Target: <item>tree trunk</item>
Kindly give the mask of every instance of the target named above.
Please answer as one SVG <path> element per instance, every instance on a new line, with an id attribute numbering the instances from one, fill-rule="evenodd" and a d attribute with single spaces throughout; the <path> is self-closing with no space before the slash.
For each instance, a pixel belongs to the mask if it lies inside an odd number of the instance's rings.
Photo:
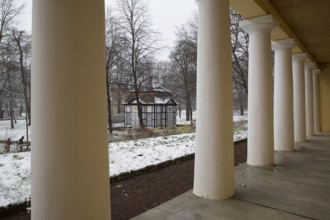
<path id="1" fill-rule="evenodd" d="M 182 114 L 181 105 L 179 105 L 178 108 L 179 114 L 179 118 L 181 118 L 181 112 Z"/>
<path id="2" fill-rule="evenodd" d="M 22 117 L 23 109 L 23 107 L 21 103 L 20 108 L 19 116 Z"/>
<path id="3" fill-rule="evenodd" d="M 191 105 L 190 106 L 190 116 L 191 122 L 191 126 L 193 126 L 193 111 Z"/>
<path id="4" fill-rule="evenodd" d="M 191 120 L 192 122 L 192 108 L 190 99 L 188 87 L 186 87 L 186 121 L 187 121 Z"/>
<path id="5" fill-rule="evenodd" d="M 185 95 L 186 107 L 186 121 L 192 120 L 191 115 L 191 111 L 192 109 L 190 99 L 189 83 L 188 80 L 188 68 L 187 66 L 183 68 L 182 69 L 183 76 L 184 82 Z"/>
<path id="6" fill-rule="evenodd" d="M 23 33 L 24 32 L 20 32 L 18 37 L 16 37 L 14 30 L 13 32 L 13 36 L 16 42 L 17 46 L 19 50 L 19 57 L 20 69 L 21 77 L 22 81 L 21 82 L 23 86 L 24 102 L 25 102 L 26 112 L 28 119 L 28 125 L 31 125 L 31 108 L 28 93 L 28 84 L 26 74 L 24 67 L 24 58 L 23 51 L 21 45 L 21 37 Z"/>
<path id="7" fill-rule="evenodd" d="M 244 107 L 241 103 L 240 105 L 240 115 L 243 116 L 244 116 Z"/>
<path id="8" fill-rule="evenodd" d="M 142 105 L 139 99 L 137 102 L 138 112 L 139 124 L 141 129 L 145 129 L 144 123 L 143 120 L 142 107 Z"/>
<path id="9" fill-rule="evenodd" d="M 10 117 L 11 125 L 11 129 L 14 129 L 14 113 L 13 108 L 11 103 L 10 105 Z"/>
<path id="10" fill-rule="evenodd" d="M 28 150 L 29 144 L 29 140 L 28 125 L 28 121 L 26 116 L 26 150 Z"/>
<path id="11" fill-rule="evenodd" d="M 135 68 L 133 67 L 132 69 L 134 82 L 135 96 L 137 104 L 138 111 L 139 125 L 141 129 L 145 129 L 145 128 L 142 116 L 142 105 L 139 98 L 139 94 L 137 78 L 137 74 Z M 135 62 L 134 58 L 133 60 L 132 58 L 133 62 Z"/>
<path id="12" fill-rule="evenodd" d="M 190 119 L 190 108 L 188 103 L 186 103 L 186 121 L 189 121 Z"/>
<path id="13" fill-rule="evenodd" d="M 2 107 L 2 103 L 0 106 L 0 119 L 3 119 L 4 115 L 4 109 Z"/>
<path id="14" fill-rule="evenodd" d="M 8 81 L 9 91 L 9 112 L 11 123 L 11 129 L 14 129 L 14 116 L 13 101 L 12 92 L 11 81 L 9 73 L 7 72 Z"/>
<path id="15" fill-rule="evenodd" d="M 121 100 L 118 96 L 117 103 L 117 113 L 120 114 L 122 113 L 121 104 Z"/>
<path id="16" fill-rule="evenodd" d="M 111 105 L 110 90 L 110 86 L 109 75 L 106 70 L 106 84 L 107 90 L 106 88 L 107 94 L 107 102 L 108 118 L 108 130 L 110 134 L 111 132 L 111 135 L 113 131 L 112 126 L 112 116 Z"/>
<path id="17" fill-rule="evenodd" d="M 238 95 L 239 101 L 240 115 L 243 116 L 244 114 L 245 107 L 244 106 L 244 99 L 243 90 L 244 88 L 238 84 L 236 84 L 236 87 Z"/>

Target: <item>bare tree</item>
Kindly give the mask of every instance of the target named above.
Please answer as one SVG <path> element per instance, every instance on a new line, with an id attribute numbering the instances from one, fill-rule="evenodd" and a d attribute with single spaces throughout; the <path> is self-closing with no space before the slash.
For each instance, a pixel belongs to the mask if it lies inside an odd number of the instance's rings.
<path id="1" fill-rule="evenodd" d="M 11 28 L 13 23 L 16 16 L 21 12 L 25 5 L 20 3 L 20 2 L 13 0 L 0 0 L 0 17 L 1 15 L 0 22 L 0 43 L 1 43 L 4 37 L 9 34 Z"/>
<path id="2" fill-rule="evenodd" d="M 246 109 L 247 105 L 247 94 L 243 87 L 235 81 L 233 83 L 233 90 L 234 98 L 233 102 L 234 106 L 234 109 L 239 109 L 240 113 L 240 115 L 244 116 L 244 110 Z"/>
<path id="3" fill-rule="evenodd" d="M 171 52 L 170 57 L 173 66 L 172 71 L 177 74 L 177 86 L 181 89 L 177 90 L 180 94 L 181 98 L 185 103 L 186 115 L 186 121 L 192 120 L 193 105 L 195 101 L 196 97 L 196 83 L 197 61 L 197 17 L 195 16 L 192 21 L 190 21 L 186 24 L 182 25 L 176 32 L 177 38 L 174 49 Z"/>
<path id="4" fill-rule="evenodd" d="M 123 61 L 122 57 L 124 57 L 125 51 L 127 48 L 126 39 L 124 34 L 118 25 L 118 21 L 113 15 L 112 10 L 108 7 L 106 17 L 106 71 L 107 97 L 108 119 L 108 129 L 111 134 L 112 132 L 112 111 L 111 96 L 110 91 L 111 85 L 116 74 L 119 70 L 119 66 L 122 65 Z"/>
<path id="5" fill-rule="evenodd" d="M 6 41 L 0 44 L 0 59 L 1 73 L 2 77 L 5 81 L 5 82 L 2 89 L 0 95 L 5 99 L 3 99 L 5 103 L 7 109 L 9 109 L 9 114 L 11 122 L 11 127 L 13 130 L 14 126 L 14 121 L 16 121 L 14 113 L 14 110 L 15 104 L 18 99 L 20 93 L 19 90 L 18 79 L 17 74 L 17 70 L 16 55 L 14 50 L 14 46 L 11 41 Z"/>
<path id="6" fill-rule="evenodd" d="M 148 13 L 148 8 L 146 2 L 143 0 L 117 0 L 118 23 L 121 28 L 125 31 L 125 35 L 128 47 L 128 55 L 130 56 L 124 58 L 129 65 L 131 74 L 133 81 L 133 87 L 137 103 L 139 122 L 140 128 L 144 129 L 144 124 L 142 116 L 142 107 L 139 94 L 140 86 L 147 80 L 143 76 L 148 70 L 144 64 L 160 49 L 158 45 L 159 41 L 158 34 L 152 29 L 152 25 L 150 17 Z"/>
<path id="7" fill-rule="evenodd" d="M 30 63 L 31 53 L 31 37 L 23 31 L 21 31 L 13 30 L 12 33 L 13 39 L 15 43 L 17 52 L 16 52 L 18 60 L 18 65 L 20 73 L 21 83 L 22 87 L 25 106 L 27 119 L 28 119 L 28 125 L 31 125 L 31 110 L 30 99 L 31 101 L 30 92 L 30 69 L 31 61 Z"/>
<path id="8" fill-rule="evenodd" d="M 12 38 L 11 31 L 15 25 L 15 19 L 20 13 L 24 6 L 20 1 L 10 0 L 0 0 L 0 117 L 3 118 L 4 116 L 5 109 L 9 109 L 9 115 L 11 119 L 11 126 L 13 129 L 15 118 L 14 112 L 14 108 L 20 101 L 20 91 L 18 70 L 17 55 L 15 52 L 15 45 Z"/>
<path id="9" fill-rule="evenodd" d="M 242 30 L 239 26 L 239 22 L 243 20 L 243 17 L 236 12 L 230 9 L 231 24 L 230 28 L 231 28 L 232 58 L 233 76 L 234 101 L 239 108 L 242 116 L 247 105 L 248 83 L 248 44 L 249 38 L 247 33 Z"/>

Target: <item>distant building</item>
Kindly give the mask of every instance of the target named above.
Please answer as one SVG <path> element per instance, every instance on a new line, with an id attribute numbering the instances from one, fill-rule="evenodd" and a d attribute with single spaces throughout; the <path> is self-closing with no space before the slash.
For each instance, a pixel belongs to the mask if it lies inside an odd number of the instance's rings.
<path id="1" fill-rule="evenodd" d="M 166 128 L 172 126 L 176 124 L 176 118 L 177 104 L 172 95 L 171 91 L 168 90 L 160 86 L 153 85 L 152 88 L 145 89 L 139 92 L 140 100 L 142 104 L 142 111 L 143 121 L 146 128 Z M 126 104 L 124 104 L 125 112 L 124 110 L 125 118 L 125 126 L 131 126 L 135 128 L 139 128 L 139 123 L 137 103 L 135 93 L 132 91 L 127 100 Z"/>

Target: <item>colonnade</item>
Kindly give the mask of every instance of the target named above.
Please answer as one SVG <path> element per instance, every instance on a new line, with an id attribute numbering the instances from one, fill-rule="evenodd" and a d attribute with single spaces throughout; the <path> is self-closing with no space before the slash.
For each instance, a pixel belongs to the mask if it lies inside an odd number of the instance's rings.
<path id="1" fill-rule="evenodd" d="M 302 142 L 319 131 L 318 108 L 318 71 L 314 63 L 304 63 L 308 56 L 304 53 L 292 54 L 292 50 L 296 45 L 294 39 L 283 39 L 271 42 L 271 32 L 277 27 L 278 23 L 271 14 L 242 21 L 239 26 L 249 34 L 249 42 L 248 117 L 248 143 L 247 164 L 255 166 L 268 166 L 274 164 L 274 151 L 294 151 L 294 142 Z M 220 1 L 204 0 L 199 2 L 199 27 L 197 87 L 197 120 L 194 193 L 199 196 L 211 199 L 224 199 L 233 195 L 232 171 L 232 162 L 225 156 L 232 157 L 232 152 L 228 148 L 233 146 L 228 142 L 232 141 L 232 123 L 225 119 L 232 118 L 232 114 L 227 105 L 231 102 L 227 99 L 232 97 L 226 84 L 231 84 L 230 74 L 231 74 L 228 46 L 229 42 L 228 7 L 228 1 Z M 274 53 L 274 72 L 272 64 L 272 49 Z M 274 73 L 274 88 L 273 85 L 273 71 Z"/>
<path id="2" fill-rule="evenodd" d="M 104 65 L 105 57 L 104 38 L 104 0 L 82 1 L 33 0 L 32 92 L 33 143 L 32 154 L 32 220 L 53 219 L 110 219 L 109 176 L 107 140 Z M 278 23 L 270 14 L 241 22 L 241 27 L 250 35 L 249 56 L 248 153 L 247 163 L 254 166 L 274 165 L 274 142 L 275 150 L 290 151 L 294 149 L 294 142 L 305 141 L 307 137 L 319 131 L 318 108 L 318 71 L 310 64 L 303 64 L 307 54 L 290 54 L 295 42 L 291 39 L 274 42 L 273 47 L 275 54 L 275 109 L 273 103 L 272 50 L 271 33 Z M 234 195 L 234 180 L 232 102 L 232 76 L 230 35 L 229 0 L 218 1 L 210 0 L 199 1 L 198 70 L 197 77 L 197 115 L 194 193 L 199 196 L 215 200 L 228 198 Z"/>

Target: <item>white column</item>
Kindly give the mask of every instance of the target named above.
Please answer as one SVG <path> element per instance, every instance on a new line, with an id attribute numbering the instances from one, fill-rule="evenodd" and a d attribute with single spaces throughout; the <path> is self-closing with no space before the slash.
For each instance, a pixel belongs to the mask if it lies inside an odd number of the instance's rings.
<path id="1" fill-rule="evenodd" d="M 229 0 L 220 1 L 208 0 L 199 1 L 198 61 L 197 80 L 197 113 L 195 167 L 194 184 L 193 192 L 198 196 L 214 200 L 224 199 L 233 196 L 234 192 L 234 156 L 233 147 L 232 80 L 231 57 L 230 25 L 229 12 Z"/>
<path id="2" fill-rule="evenodd" d="M 33 5 L 32 90 L 32 185 L 32 220 L 110 220 L 109 171 L 106 114 L 105 67 L 104 0 L 85 1 L 73 0 L 69 1 L 47 0 L 34 0 Z"/>
<path id="3" fill-rule="evenodd" d="M 312 73 L 313 73 L 313 104 L 314 122 L 314 133 L 320 133 L 320 128 L 319 111 L 319 77 L 320 69 L 314 69 Z"/>
<path id="4" fill-rule="evenodd" d="M 294 151 L 294 139 L 293 104 L 293 86 L 292 63 L 292 49 L 295 45 L 294 39 L 284 39 L 286 40 L 273 41 L 273 49 L 275 53 L 275 65 L 274 93 L 274 149 L 278 151 Z"/>
<path id="5" fill-rule="evenodd" d="M 300 53 L 302 54 L 295 54 L 292 56 L 293 60 L 293 80 L 294 102 L 294 141 L 297 142 L 305 142 L 306 140 L 306 122 L 305 99 L 305 89 L 304 66 L 304 61 L 307 57 L 308 56 L 304 53 Z"/>
<path id="6" fill-rule="evenodd" d="M 307 137 L 315 135 L 314 134 L 314 122 L 313 103 L 313 90 L 312 73 L 312 69 L 315 68 L 315 64 L 313 63 L 309 63 L 305 64 L 305 95 L 306 115 L 306 135 Z"/>
<path id="7" fill-rule="evenodd" d="M 273 111 L 272 80 L 272 62 L 271 39 L 271 32 L 276 26 L 275 22 L 271 15 L 267 15 L 249 20 L 245 20 L 239 24 L 249 35 L 249 79 L 248 110 L 248 154 L 247 163 L 251 165 L 261 166 L 264 165 L 272 165 L 274 162 L 274 154 Z"/>

